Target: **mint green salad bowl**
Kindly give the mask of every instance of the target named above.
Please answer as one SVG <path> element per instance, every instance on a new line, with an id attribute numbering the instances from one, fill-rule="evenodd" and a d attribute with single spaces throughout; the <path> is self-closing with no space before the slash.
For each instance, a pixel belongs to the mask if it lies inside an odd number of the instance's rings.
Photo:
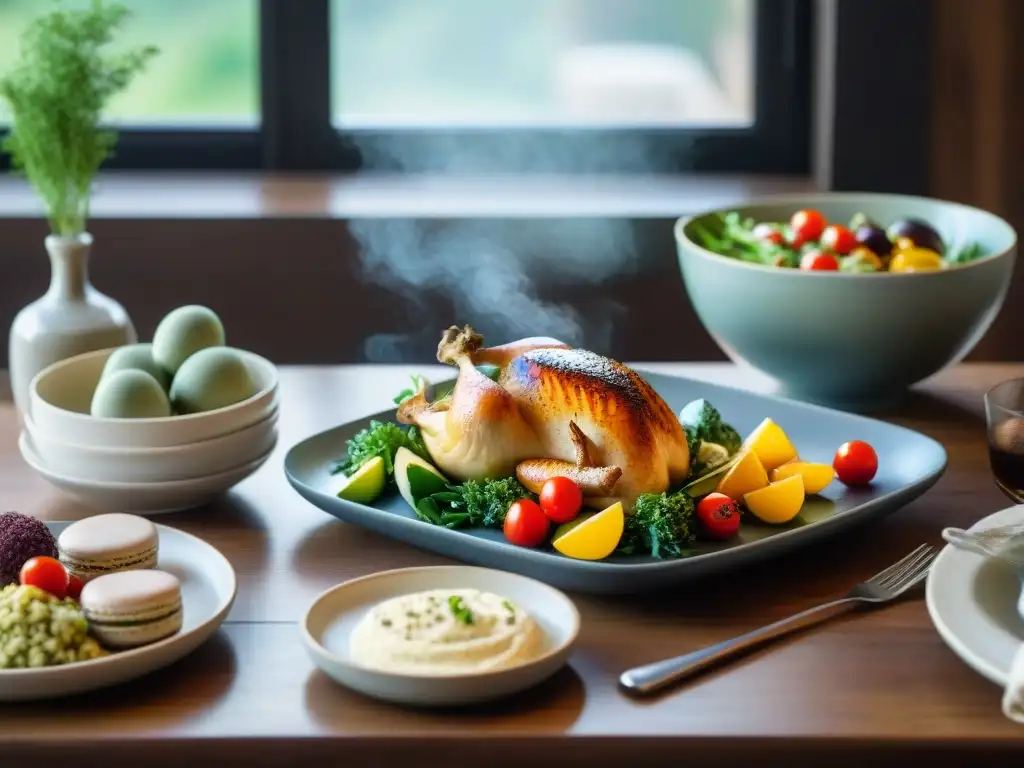
<path id="1" fill-rule="evenodd" d="M 985 334 L 1004 303 L 1016 259 L 1016 232 L 1007 222 L 992 213 L 957 203 L 904 195 L 860 193 L 822 193 L 765 198 L 731 209 L 758 221 L 787 222 L 795 211 L 808 208 L 820 211 L 830 222 L 846 224 L 860 211 L 884 227 L 901 218 L 919 218 L 930 223 L 950 246 L 976 241 L 984 254 L 976 260 L 939 271 L 898 273 L 815 272 L 761 265 L 704 249 L 694 232 L 694 223 L 707 225 L 720 211 L 710 211 L 677 220 L 675 230 L 679 262 L 688 297 L 705 328 L 732 361 L 750 366 L 774 380 L 783 396 L 859 412 L 897 404 L 909 387 L 965 357 Z"/>

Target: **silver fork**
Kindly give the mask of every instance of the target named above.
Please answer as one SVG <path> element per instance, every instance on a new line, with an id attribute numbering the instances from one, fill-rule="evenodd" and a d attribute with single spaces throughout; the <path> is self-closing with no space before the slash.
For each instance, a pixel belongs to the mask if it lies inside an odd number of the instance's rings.
<path id="1" fill-rule="evenodd" d="M 900 560 L 874 576 L 856 585 L 842 598 L 817 606 L 750 632 L 691 653 L 627 670 L 620 677 L 620 684 L 631 693 L 645 694 L 655 692 L 671 684 L 690 677 L 714 665 L 813 623 L 838 614 L 854 606 L 885 604 L 898 598 L 925 578 L 937 553 L 931 546 L 922 545 Z"/>

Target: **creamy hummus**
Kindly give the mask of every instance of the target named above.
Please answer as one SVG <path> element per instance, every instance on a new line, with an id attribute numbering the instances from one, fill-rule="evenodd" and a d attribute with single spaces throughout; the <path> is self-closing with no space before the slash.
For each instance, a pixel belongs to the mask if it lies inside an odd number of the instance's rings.
<path id="1" fill-rule="evenodd" d="M 424 591 L 392 598 L 373 607 L 352 631 L 349 641 L 351 659 L 358 664 L 391 672 L 433 675 L 450 675 L 500 670 L 531 660 L 541 653 L 543 642 L 542 632 L 532 617 L 511 601 L 495 594 L 469 589 Z"/>

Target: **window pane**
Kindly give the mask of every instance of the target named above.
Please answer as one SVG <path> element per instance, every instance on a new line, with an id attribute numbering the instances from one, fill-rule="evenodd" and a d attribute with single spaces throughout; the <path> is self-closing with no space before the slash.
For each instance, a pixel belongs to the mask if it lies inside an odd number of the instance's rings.
<path id="1" fill-rule="evenodd" d="M 156 45 L 161 51 L 123 93 L 112 99 L 108 112 L 111 122 L 160 124 L 256 124 L 259 117 L 258 0 L 121 0 L 133 12 L 110 49 L 147 44 Z M 6 72 L 17 59 L 19 37 L 26 24 L 37 15 L 57 6 L 48 0 L 0 0 L 0 72 Z M 86 7 L 85 0 L 62 3 L 67 8 Z M 6 104 L 0 103 L 0 120 L 7 121 Z"/>
<path id="2" fill-rule="evenodd" d="M 684 125 L 750 125 L 753 120 L 753 28 L 756 0 L 332 0 L 333 115 L 336 123 L 350 127 L 525 124 Z"/>

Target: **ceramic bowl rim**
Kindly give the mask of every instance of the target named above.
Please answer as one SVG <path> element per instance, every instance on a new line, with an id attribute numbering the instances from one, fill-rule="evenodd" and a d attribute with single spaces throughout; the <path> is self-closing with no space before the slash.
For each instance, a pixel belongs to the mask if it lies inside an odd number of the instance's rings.
<path id="1" fill-rule="evenodd" d="M 279 438 L 275 435 L 274 444 L 258 457 L 217 473 L 176 480 L 147 482 L 133 482 L 101 481 L 64 474 L 52 469 L 39 457 L 34 445 L 27 452 L 24 446 L 26 439 L 32 440 L 23 429 L 18 438 L 19 453 L 25 461 L 35 472 L 86 488 L 116 492 L 126 492 L 143 489 L 147 491 L 160 490 L 169 492 L 185 488 L 196 483 L 216 480 L 233 475 L 249 467 L 258 468 L 275 452 Z M 32 456 L 31 460 L 25 456 L 26 452 Z"/>
<path id="2" fill-rule="evenodd" d="M 726 263 L 736 267 L 782 275 L 798 274 L 800 279 L 834 280 L 889 279 L 942 279 L 944 275 L 982 266 L 1012 256 L 1015 252 L 1018 239 L 1016 229 L 1001 216 L 978 207 L 934 197 L 876 192 L 812 192 L 760 196 L 746 199 L 735 205 L 733 209 L 775 205 L 812 206 L 832 202 L 850 202 L 867 198 L 883 198 L 896 202 L 900 201 L 933 204 L 991 218 L 998 225 L 1009 235 L 1009 242 L 1006 248 L 964 264 L 951 265 L 942 270 L 915 272 L 870 272 L 866 273 L 827 271 L 810 271 L 787 269 L 744 261 L 711 251 L 689 237 L 684 229 L 694 220 L 711 214 L 727 211 L 720 206 L 677 217 L 672 230 L 677 244 L 697 256 L 719 263 Z"/>
<path id="3" fill-rule="evenodd" d="M 442 682 L 476 680 L 512 673 L 550 661 L 573 647 L 578 638 L 581 627 L 581 616 L 574 602 L 562 591 L 538 579 L 499 569 L 468 565 L 444 565 L 440 566 L 419 566 L 386 570 L 354 578 L 335 585 L 322 592 L 314 598 L 300 620 L 300 629 L 304 643 L 311 652 L 327 662 L 394 681 L 406 679 Z M 566 639 L 539 656 L 501 670 L 438 675 L 410 672 L 391 672 L 359 664 L 330 650 L 314 637 L 309 627 L 310 618 L 318 606 L 330 599 L 334 594 L 354 585 L 380 579 L 392 578 L 398 574 L 412 574 L 426 572 L 449 572 L 467 570 L 499 572 L 504 576 L 533 583 L 537 587 L 547 591 L 567 608 L 571 621 Z"/>
<path id="4" fill-rule="evenodd" d="M 276 393 L 279 383 L 279 378 L 276 366 L 266 358 L 248 350 L 230 347 L 250 360 L 266 372 L 270 380 L 268 385 L 244 400 L 217 409 L 191 414 L 172 415 L 163 417 L 127 418 L 98 417 L 64 408 L 55 404 L 43 397 L 38 390 L 38 385 L 44 377 L 51 375 L 62 368 L 83 360 L 104 356 L 108 357 L 121 346 L 116 346 L 75 355 L 56 362 L 39 371 L 32 379 L 29 385 L 30 398 L 43 404 L 47 408 L 60 413 L 61 417 L 82 423 L 131 424 L 142 426 L 153 426 L 165 424 L 171 421 L 178 423 L 195 422 L 243 409 L 261 399 Z"/>
<path id="5" fill-rule="evenodd" d="M 49 434 L 44 435 L 46 440 L 74 450 L 114 457 L 129 455 L 152 459 L 164 455 L 169 459 L 197 449 L 208 449 L 213 444 L 237 437 L 244 432 L 258 433 L 258 427 L 271 432 L 279 422 L 280 408 L 276 401 L 266 416 L 255 422 L 223 434 L 197 441 L 168 446 L 115 447 L 71 442 Z M 42 434 L 43 430 L 37 425 L 29 413 L 24 413 L 25 428 L 34 442 L 37 434 Z"/>

